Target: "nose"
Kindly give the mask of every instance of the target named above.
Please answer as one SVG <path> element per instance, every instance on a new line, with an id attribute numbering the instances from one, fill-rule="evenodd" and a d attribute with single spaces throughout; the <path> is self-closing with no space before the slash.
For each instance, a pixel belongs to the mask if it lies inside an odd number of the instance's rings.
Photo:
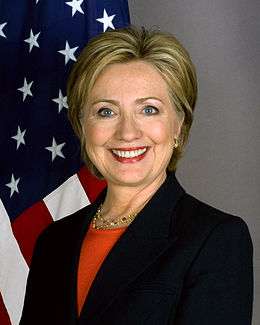
<path id="1" fill-rule="evenodd" d="M 116 132 L 116 136 L 118 140 L 122 140 L 128 142 L 130 142 L 140 138 L 142 136 L 142 132 L 138 124 L 132 117 L 126 116 L 122 116 L 119 121 L 117 127 Z"/>

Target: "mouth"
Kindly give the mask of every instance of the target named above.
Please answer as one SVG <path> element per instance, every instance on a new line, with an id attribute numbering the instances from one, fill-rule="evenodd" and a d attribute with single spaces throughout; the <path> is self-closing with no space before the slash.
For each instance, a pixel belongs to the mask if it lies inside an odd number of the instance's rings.
<path id="1" fill-rule="evenodd" d="M 115 159 L 120 162 L 125 163 L 131 163 L 142 160 L 145 156 L 149 148 L 150 147 L 137 147 L 133 148 L 119 148 L 111 149 L 112 154 Z"/>

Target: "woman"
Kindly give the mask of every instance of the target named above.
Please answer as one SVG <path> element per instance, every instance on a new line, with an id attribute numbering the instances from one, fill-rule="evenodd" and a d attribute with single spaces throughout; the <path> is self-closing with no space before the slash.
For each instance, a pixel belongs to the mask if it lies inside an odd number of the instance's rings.
<path id="1" fill-rule="evenodd" d="M 175 325 L 251 325 L 252 301 L 252 245 L 247 226 L 241 218 L 227 214 L 205 204 L 186 193 L 175 177 L 176 167 L 184 149 L 192 122 L 197 93 L 196 74 L 188 53 L 173 36 L 164 33 L 128 28 L 104 33 L 91 41 L 81 54 L 70 75 L 68 86 L 69 117 L 76 133 L 80 138 L 83 157 L 89 169 L 97 176 L 106 180 L 107 186 L 95 203 L 66 218 L 51 225 L 40 237 L 37 243 L 30 272 L 21 324 L 43 324 L 134 325 L 138 324 Z"/>

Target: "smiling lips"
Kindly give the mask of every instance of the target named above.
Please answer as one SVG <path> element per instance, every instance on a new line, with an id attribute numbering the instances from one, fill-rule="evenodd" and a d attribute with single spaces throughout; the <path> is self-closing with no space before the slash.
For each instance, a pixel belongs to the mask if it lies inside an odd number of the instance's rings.
<path id="1" fill-rule="evenodd" d="M 134 148 L 120 148 L 112 149 L 111 151 L 114 158 L 118 161 L 122 163 L 133 163 L 142 160 L 145 156 L 146 152 L 148 151 L 148 147 L 136 147 Z"/>

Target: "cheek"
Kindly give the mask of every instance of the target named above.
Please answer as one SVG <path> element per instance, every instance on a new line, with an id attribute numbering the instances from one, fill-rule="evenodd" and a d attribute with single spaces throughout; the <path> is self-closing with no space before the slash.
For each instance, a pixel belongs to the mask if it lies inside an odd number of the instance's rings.
<path id="1" fill-rule="evenodd" d="M 109 127 L 99 127 L 95 125 L 86 125 L 85 131 L 86 143 L 87 146 L 100 146 L 102 145 L 109 139 L 110 135 Z"/>
<path id="2" fill-rule="evenodd" d="M 168 123 L 167 123 L 159 121 L 157 123 L 153 123 L 155 124 L 149 126 L 148 131 L 150 134 L 151 139 L 156 143 L 159 144 L 166 144 L 168 141 L 169 143 L 172 141 L 173 127 L 173 126 Z"/>

